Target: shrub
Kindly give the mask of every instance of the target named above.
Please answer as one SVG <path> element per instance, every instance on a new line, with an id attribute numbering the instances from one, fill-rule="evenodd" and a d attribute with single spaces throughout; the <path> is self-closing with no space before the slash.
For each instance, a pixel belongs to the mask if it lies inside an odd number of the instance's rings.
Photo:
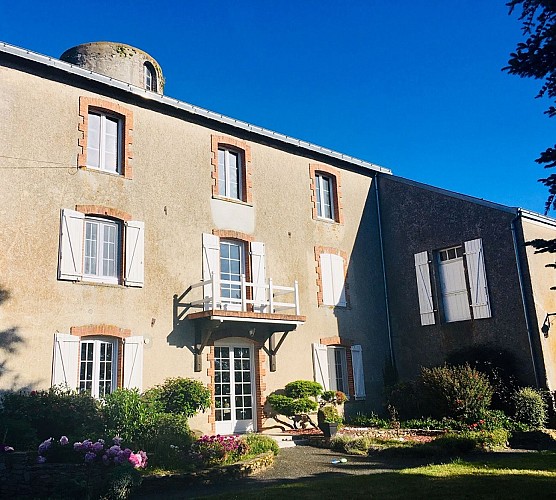
<path id="1" fill-rule="evenodd" d="M 190 450 L 190 456 L 200 467 L 208 467 L 218 465 L 230 464 L 239 460 L 241 456 L 247 454 L 248 450 L 247 442 L 243 440 L 238 436 L 207 436 L 205 435 L 193 443 Z"/>
<path id="2" fill-rule="evenodd" d="M 540 392 L 528 387 L 518 389 L 514 395 L 515 413 L 515 417 L 517 421 L 527 425 L 531 428 L 535 429 L 544 427 L 547 420 L 547 405 Z"/>
<path id="3" fill-rule="evenodd" d="M 192 417 L 200 411 L 204 411 L 211 406 L 211 395 L 210 390 L 197 380 L 179 377 L 177 378 L 168 378 L 164 383 L 153 388 L 146 393 L 147 398 L 152 399 L 160 403 L 163 412 L 168 413 L 181 414 L 187 417 Z"/>
<path id="4" fill-rule="evenodd" d="M 366 455 L 371 447 L 375 443 L 374 439 L 368 436 L 351 437 L 351 436 L 340 435 L 331 439 L 330 444 L 331 449 L 349 454 L 360 455 Z"/>
<path id="5" fill-rule="evenodd" d="M 418 418 L 423 415 L 423 408 L 427 406 L 424 393 L 418 382 L 401 382 L 385 388 L 385 395 L 386 407 L 392 406 L 396 408 L 401 419 Z"/>
<path id="6" fill-rule="evenodd" d="M 317 402 L 307 398 L 293 399 L 284 395 L 274 394 L 268 395 L 267 401 L 277 413 L 288 417 L 292 417 L 296 415 L 308 413 L 316 410 L 318 406 Z"/>
<path id="7" fill-rule="evenodd" d="M 427 413 L 434 417 L 446 417 L 467 420 L 476 420 L 487 410 L 490 404 L 493 392 L 492 387 L 486 375 L 473 368 L 468 364 L 458 366 L 451 366 L 445 365 L 433 368 L 422 368 L 421 375 L 421 381 L 430 399 Z"/>
<path id="8" fill-rule="evenodd" d="M 321 407 L 318 411 L 318 419 L 319 425 L 324 422 L 331 423 L 338 423 L 338 424 L 343 422 L 343 418 L 338 412 L 337 408 L 335 406 L 327 405 L 328 406 Z"/>
<path id="9" fill-rule="evenodd" d="M 290 398 L 296 399 L 300 399 L 310 397 L 317 397 L 323 393 L 322 386 L 318 382 L 302 380 L 292 382 L 288 383 L 285 387 L 285 395 Z"/>
<path id="10" fill-rule="evenodd" d="M 159 407 L 155 401 L 149 400 L 141 396 L 137 389 L 118 389 L 113 392 L 105 396 L 102 412 L 104 416 L 106 435 L 117 435 L 125 441 L 134 444 L 141 440 L 142 436 L 147 434 L 153 432 L 159 411 Z"/>
<path id="11" fill-rule="evenodd" d="M 279 451 L 278 443 L 272 438 L 268 436 L 252 433 L 250 433 L 245 435 L 240 438 L 246 442 L 249 450 L 249 454 L 254 456 L 270 451 L 277 455 Z"/>
<path id="12" fill-rule="evenodd" d="M 151 456 L 150 465 L 167 469 L 180 469 L 185 466 L 186 458 L 186 451 L 188 451 L 195 438 L 189 427 L 188 418 L 183 415 L 170 414 L 162 413 L 157 415 L 154 422 L 154 426 L 151 432 L 143 434 L 140 439 L 140 447 L 148 450 Z"/>
<path id="13" fill-rule="evenodd" d="M 411 419 L 400 422 L 400 427 L 406 429 L 422 429 L 426 430 L 437 429 L 441 429 L 452 428 L 452 422 L 448 420 L 440 420 L 427 417 L 428 418 L 415 419 Z"/>
<path id="14" fill-rule="evenodd" d="M 35 391 L 6 392 L 2 396 L 1 404 L 2 408 L 0 423 L 4 426 L 1 430 L 6 440 L 17 445 L 18 449 L 35 445 L 37 440 L 43 440 L 55 436 L 66 435 L 72 439 L 76 439 L 83 435 L 102 433 L 103 425 L 98 401 L 85 393 L 79 393 L 58 387 L 54 387 L 47 390 Z M 18 430 L 23 430 L 26 435 L 17 435 Z M 32 443 L 28 441 L 33 435 L 35 439 Z"/>
<path id="15" fill-rule="evenodd" d="M 347 424 L 355 426 L 385 428 L 389 428 L 390 424 L 389 420 L 382 418 L 378 416 L 373 412 L 368 415 L 366 415 L 359 413 L 355 415 L 348 418 Z"/>

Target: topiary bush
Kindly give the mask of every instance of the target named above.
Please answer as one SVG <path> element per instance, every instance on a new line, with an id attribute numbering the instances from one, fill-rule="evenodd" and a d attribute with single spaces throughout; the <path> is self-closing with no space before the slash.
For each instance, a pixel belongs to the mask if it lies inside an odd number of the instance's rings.
<path id="1" fill-rule="evenodd" d="M 146 397 L 159 403 L 163 412 L 168 413 L 181 414 L 187 417 L 192 417 L 200 411 L 204 411 L 210 407 L 211 403 L 211 395 L 210 390 L 197 380 L 186 378 L 176 377 L 178 378 L 169 378 L 161 385 L 155 387 L 146 392 Z"/>
<path id="2" fill-rule="evenodd" d="M 293 429 L 298 428 L 298 424 L 304 427 L 308 424 L 317 427 L 307 414 L 314 411 L 318 408 L 317 397 L 322 394 L 322 387 L 319 383 L 311 381 L 299 380 L 287 384 L 281 395 L 278 391 L 268 396 L 266 402 L 271 411 L 267 415 L 285 426 Z M 292 420 L 291 424 L 278 418 L 279 415 L 284 415 Z"/>
<path id="3" fill-rule="evenodd" d="M 426 414 L 439 418 L 445 417 L 466 420 L 475 420 L 480 419 L 482 414 L 489 408 L 492 399 L 493 389 L 486 375 L 473 368 L 468 364 L 458 366 L 451 366 L 445 365 L 433 368 L 422 368 L 420 377 L 422 385 L 428 396 L 427 400 L 428 406 Z"/>
<path id="4" fill-rule="evenodd" d="M 515 392 L 513 399 L 514 399 L 515 411 L 515 419 L 532 429 L 536 429 L 543 428 L 547 420 L 547 404 L 539 391 L 529 387 L 524 387 Z"/>
<path id="5" fill-rule="evenodd" d="M 300 380 L 288 383 L 285 387 L 285 395 L 293 399 L 311 397 L 316 397 L 320 396 L 323 392 L 322 386 L 318 382 L 303 380 Z"/>

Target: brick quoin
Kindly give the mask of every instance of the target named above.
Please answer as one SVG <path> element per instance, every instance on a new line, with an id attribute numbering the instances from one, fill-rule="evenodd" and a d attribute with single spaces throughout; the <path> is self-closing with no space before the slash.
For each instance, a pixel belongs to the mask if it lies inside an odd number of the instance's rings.
<path id="1" fill-rule="evenodd" d="M 121 210 L 109 207 L 98 205 L 76 205 L 75 210 L 79 212 L 83 213 L 87 215 L 93 215 L 106 216 L 114 218 L 121 220 L 125 222 L 131 220 L 131 215 L 128 213 Z"/>
<path id="2" fill-rule="evenodd" d="M 331 247 L 319 246 L 315 246 L 314 249 L 317 276 L 316 283 L 318 288 L 317 295 L 318 306 L 323 305 L 323 295 L 322 272 L 320 258 L 320 254 L 333 254 L 342 257 L 344 264 L 344 286 L 346 302 L 346 306 L 343 306 L 345 308 L 350 308 L 350 298 L 348 278 L 347 259 L 348 259 L 347 252 Z M 342 307 L 342 306 L 335 306 L 338 307 Z"/>

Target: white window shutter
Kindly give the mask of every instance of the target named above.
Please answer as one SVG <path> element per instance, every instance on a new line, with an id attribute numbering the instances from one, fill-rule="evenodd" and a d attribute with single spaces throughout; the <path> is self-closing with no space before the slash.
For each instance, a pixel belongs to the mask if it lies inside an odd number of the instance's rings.
<path id="1" fill-rule="evenodd" d="M 212 284 L 205 285 L 203 288 L 204 299 L 211 299 L 205 303 L 204 309 L 207 310 L 216 309 L 216 308 L 220 301 L 220 241 L 219 237 L 208 233 L 203 233 L 202 237 L 203 253 L 203 281 L 210 280 L 212 276 L 216 282 L 214 289 L 216 293 L 216 297 L 212 297 L 213 293 L 213 289 Z"/>
<path id="2" fill-rule="evenodd" d="M 320 258 L 321 278 L 323 299 L 323 304 L 328 305 L 334 305 L 334 295 L 333 280 L 332 271 L 331 254 L 321 254 Z"/>
<path id="3" fill-rule="evenodd" d="M 78 365 L 80 338 L 72 335 L 57 333 L 54 338 L 53 366 L 52 375 L 52 386 L 59 385 L 64 385 L 73 390 L 76 390 L 78 385 Z"/>
<path id="4" fill-rule="evenodd" d="M 345 293 L 345 283 L 344 260 L 342 256 L 332 254 L 330 255 L 331 263 L 331 269 L 333 288 L 333 304 L 339 306 L 345 306 L 347 305 Z"/>
<path id="5" fill-rule="evenodd" d="M 328 362 L 327 346 L 316 343 L 312 343 L 313 351 L 313 357 L 314 377 L 316 382 L 320 383 L 325 391 L 330 389 L 329 377 Z"/>
<path id="6" fill-rule="evenodd" d="M 128 221 L 126 224 L 126 233 L 125 238 L 126 244 L 125 261 L 125 285 L 133 287 L 143 287 L 144 283 L 144 222 L 138 221 Z"/>
<path id="7" fill-rule="evenodd" d="M 414 255 L 415 263 L 419 305 L 420 309 L 421 323 L 423 325 L 428 325 L 435 324 L 435 319 L 433 297 L 430 276 L 428 252 L 425 251 Z"/>
<path id="8" fill-rule="evenodd" d="M 251 258 L 252 282 L 256 285 L 266 285 L 265 249 L 265 244 L 261 242 L 251 242 L 250 248 L 251 250 Z M 254 308 L 255 312 L 268 312 L 267 301 L 267 296 L 266 289 L 262 287 L 254 287 L 253 292 Z"/>
<path id="9" fill-rule="evenodd" d="M 476 239 L 464 242 L 469 282 L 471 290 L 471 303 L 474 319 L 481 319 L 491 317 L 491 311 L 490 307 L 484 258 L 482 239 Z"/>
<path id="10" fill-rule="evenodd" d="M 351 348 L 351 352 L 353 375 L 355 394 L 355 399 L 366 399 L 365 383 L 363 367 L 362 353 L 362 349 L 361 345 L 352 345 Z"/>
<path id="11" fill-rule="evenodd" d="M 143 350 L 144 342 L 143 336 L 133 336 L 124 339 L 124 347 L 123 352 L 124 356 L 123 365 L 123 387 L 127 389 L 132 389 L 136 388 L 142 393 Z"/>
<path id="12" fill-rule="evenodd" d="M 84 218 L 84 214 L 70 209 L 61 209 L 61 216 L 60 239 L 59 258 L 58 279 L 74 281 L 80 280 L 82 276 L 83 246 Z"/>

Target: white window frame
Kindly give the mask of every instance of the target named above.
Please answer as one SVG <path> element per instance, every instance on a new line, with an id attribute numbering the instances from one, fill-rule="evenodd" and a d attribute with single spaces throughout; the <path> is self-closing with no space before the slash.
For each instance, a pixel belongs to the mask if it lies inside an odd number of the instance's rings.
<path id="1" fill-rule="evenodd" d="M 241 310 L 241 275 L 246 275 L 246 268 L 247 264 L 246 259 L 245 243 L 241 240 L 227 239 L 221 238 L 219 244 L 220 278 L 221 284 L 220 297 L 222 304 L 226 304 L 225 308 L 232 310 Z M 222 263 L 226 259 L 223 255 L 222 249 L 224 245 L 228 245 L 230 247 L 235 247 L 239 248 L 239 259 L 240 269 L 239 273 L 231 273 L 230 271 L 224 273 Z M 222 283 L 224 274 L 233 275 L 233 276 L 238 278 L 237 285 L 235 279 L 233 285 L 228 283 Z M 239 296 L 232 299 L 223 296 L 225 290 L 231 291 L 236 289 L 239 295 Z M 232 259 L 227 258 L 228 262 L 232 263 Z M 233 259 L 233 261 L 237 261 L 237 259 Z"/>
<path id="2" fill-rule="evenodd" d="M 119 284 L 121 272 L 121 260 L 123 252 L 121 237 L 121 224 L 113 220 L 86 216 L 84 222 L 83 265 L 83 279 L 87 281 L 99 282 L 111 284 Z M 115 260 L 114 264 L 115 270 L 115 275 L 104 275 L 102 271 L 105 251 L 104 230 L 105 227 L 110 227 L 115 229 Z M 87 240 L 87 227 L 94 224 L 97 226 L 96 255 L 96 273 L 85 273 L 88 247 Z"/>
<path id="3" fill-rule="evenodd" d="M 151 91 L 156 91 L 156 78 L 153 70 L 146 62 L 144 65 L 144 81 L 145 89 Z"/>
<path id="4" fill-rule="evenodd" d="M 100 398 L 114 391 L 117 387 L 118 355 L 118 343 L 117 339 L 98 337 L 88 337 L 80 341 L 79 350 L 79 364 L 78 387 L 79 392 L 89 392 L 89 388 L 83 387 L 89 380 L 82 378 L 82 369 L 84 363 L 91 363 L 92 367 L 92 376 L 90 380 L 90 393 L 92 397 Z M 112 350 L 110 385 L 109 391 L 105 391 L 101 394 L 99 390 L 101 363 L 104 362 L 100 359 L 102 346 L 111 346 Z M 83 349 L 86 345 L 92 346 L 92 360 L 87 360 L 82 359 Z"/>
<path id="5" fill-rule="evenodd" d="M 241 151 L 223 146 L 219 146 L 218 151 L 218 195 L 224 197 L 243 201 L 243 182 L 244 172 L 243 155 Z M 237 192 L 232 192 L 231 177 L 230 173 L 233 168 L 230 159 L 231 155 L 236 158 L 237 180 Z M 223 153 L 223 162 L 221 162 L 221 153 Z"/>
<path id="6" fill-rule="evenodd" d="M 317 214 L 318 218 L 331 221 L 335 221 L 335 211 L 334 207 L 335 195 L 335 186 L 334 177 L 317 172 L 315 175 L 315 186 L 317 198 L 316 202 L 317 208 Z M 329 204 L 330 216 L 325 215 L 327 206 Z M 325 184 L 328 184 L 328 194 L 325 190 Z"/>
<path id="7" fill-rule="evenodd" d="M 93 169 L 117 175 L 122 175 L 123 125 L 123 120 L 119 116 L 105 112 L 95 108 L 88 111 L 88 116 L 89 124 L 87 134 L 87 167 Z M 107 138 L 107 121 L 115 121 L 117 126 L 116 149 L 116 161 L 115 168 L 107 164 L 106 160 Z M 100 117 L 98 144 L 92 144 L 91 127 L 91 115 Z M 92 152 L 98 149 L 98 165 L 92 165 Z"/>

